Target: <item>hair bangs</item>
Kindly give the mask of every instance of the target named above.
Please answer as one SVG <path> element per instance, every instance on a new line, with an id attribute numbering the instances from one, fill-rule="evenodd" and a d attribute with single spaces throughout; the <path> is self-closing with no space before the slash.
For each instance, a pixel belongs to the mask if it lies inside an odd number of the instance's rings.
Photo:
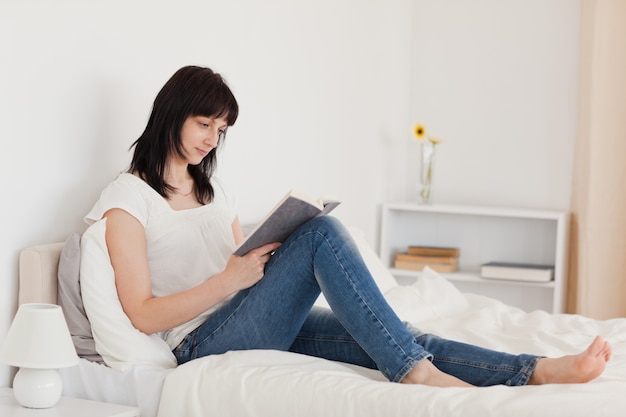
<path id="1" fill-rule="evenodd" d="M 210 77 L 206 77 L 205 84 L 200 90 L 204 94 L 195 94 L 193 101 L 190 105 L 190 111 L 191 115 L 203 116 L 217 118 L 225 118 L 228 125 L 232 126 L 237 119 L 239 110 L 237 101 L 230 89 L 223 81 L 219 74 L 215 73 Z"/>

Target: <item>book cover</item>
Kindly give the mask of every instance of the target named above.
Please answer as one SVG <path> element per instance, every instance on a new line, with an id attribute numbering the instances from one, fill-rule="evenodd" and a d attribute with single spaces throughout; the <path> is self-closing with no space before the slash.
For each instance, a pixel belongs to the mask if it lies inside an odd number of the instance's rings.
<path id="1" fill-rule="evenodd" d="M 243 256 L 251 250 L 269 243 L 278 242 L 282 242 L 300 226 L 315 217 L 327 214 L 339 205 L 339 201 L 332 199 L 322 199 L 314 200 L 299 192 L 292 190 L 286 194 L 266 216 L 252 231 L 236 249 L 234 254 L 238 256 Z"/>
<path id="2" fill-rule="evenodd" d="M 447 256 L 458 257 L 460 256 L 460 252 L 459 248 L 451 247 L 422 246 L 408 246 L 408 254 L 413 255 L 439 256 Z"/>
<path id="3" fill-rule="evenodd" d="M 481 265 L 481 274 L 482 278 L 495 279 L 514 280 L 540 282 L 548 282 L 554 278 L 554 265 L 545 265 L 522 263 L 496 262 L 490 262 L 485 264 Z"/>

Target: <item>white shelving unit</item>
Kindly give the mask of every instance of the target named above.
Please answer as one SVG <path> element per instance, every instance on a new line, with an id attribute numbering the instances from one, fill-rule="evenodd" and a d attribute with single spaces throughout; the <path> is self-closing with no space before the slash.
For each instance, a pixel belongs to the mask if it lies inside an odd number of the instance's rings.
<path id="1" fill-rule="evenodd" d="M 556 211 L 449 205 L 422 205 L 406 203 L 383 204 L 382 211 L 379 253 L 383 263 L 390 267 L 393 274 L 401 284 L 407 285 L 419 278 L 419 272 L 392 268 L 395 254 L 406 251 L 408 246 L 415 245 L 455 247 L 460 248 L 459 272 L 442 274 L 462 291 L 489 296 L 528 311 L 539 309 L 552 313 L 564 312 L 567 259 L 567 247 L 569 228 L 569 213 L 562 211 Z M 543 264 L 555 265 L 554 280 L 546 283 L 485 279 L 480 276 L 480 265 L 491 261 Z"/>

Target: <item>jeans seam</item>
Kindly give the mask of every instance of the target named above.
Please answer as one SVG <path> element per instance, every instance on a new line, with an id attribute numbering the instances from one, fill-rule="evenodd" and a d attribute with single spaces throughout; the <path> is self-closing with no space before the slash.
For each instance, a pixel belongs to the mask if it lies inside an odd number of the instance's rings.
<path id="1" fill-rule="evenodd" d="M 459 359 L 449 358 L 444 358 L 436 356 L 433 358 L 438 362 L 442 362 L 465 366 L 470 366 L 476 368 L 485 369 L 493 371 L 500 371 L 516 373 L 519 372 L 520 368 L 508 365 L 493 365 L 487 364 L 483 362 L 477 362 Z"/>
<path id="2" fill-rule="evenodd" d="M 477 362 L 451 358 L 447 358 L 435 356 L 434 360 L 438 362 L 442 362 L 476 368 L 485 369 L 496 372 L 504 372 L 514 374 L 503 384 L 509 386 L 520 386 L 527 385 L 536 367 L 538 360 L 542 357 L 533 356 L 520 367 L 501 364 L 502 365 L 492 365 L 481 362 Z"/>
<path id="3" fill-rule="evenodd" d="M 315 334 L 316 335 L 305 334 L 299 333 L 297 338 L 305 340 L 314 341 L 323 341 L 344 342 L 359 343 L 352 338 L 341 337 Z"/>

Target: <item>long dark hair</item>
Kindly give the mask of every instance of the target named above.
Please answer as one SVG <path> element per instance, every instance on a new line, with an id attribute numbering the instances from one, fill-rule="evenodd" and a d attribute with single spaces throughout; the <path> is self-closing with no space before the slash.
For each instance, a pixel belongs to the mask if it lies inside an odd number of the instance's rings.
<path id="1" fill-rule="evenodd" d="M 225 116 L 228 126 L 233 126 L 238 116 L 238 104 L 233 94 L 221 75 L 205 67 L 187 66 L 178 70 L 165 84 L 155 98 L 150 116 L 144 133 L 130 146 L 135 148 L 129 171 L 137 174 L 162 196 L 165 198 L 176 189 L 165 182 L 164 178 L 166 161 L 169 154 L 175 152 L 182 157 L 183 153 L 180 134 L 183 124 L 188 117 L 199 116 L 219 118 Z M 216 168 L 217 158 L 216 154 L 224 138 L 223 134 L 219 139 L 218 146 L 209 152 L 198 165 L 188 165 L 188 170 L 194 181 L 194 192 L 199 203 L 205 204 L 212 200 L 214 193 L 210 180 Z"/>

